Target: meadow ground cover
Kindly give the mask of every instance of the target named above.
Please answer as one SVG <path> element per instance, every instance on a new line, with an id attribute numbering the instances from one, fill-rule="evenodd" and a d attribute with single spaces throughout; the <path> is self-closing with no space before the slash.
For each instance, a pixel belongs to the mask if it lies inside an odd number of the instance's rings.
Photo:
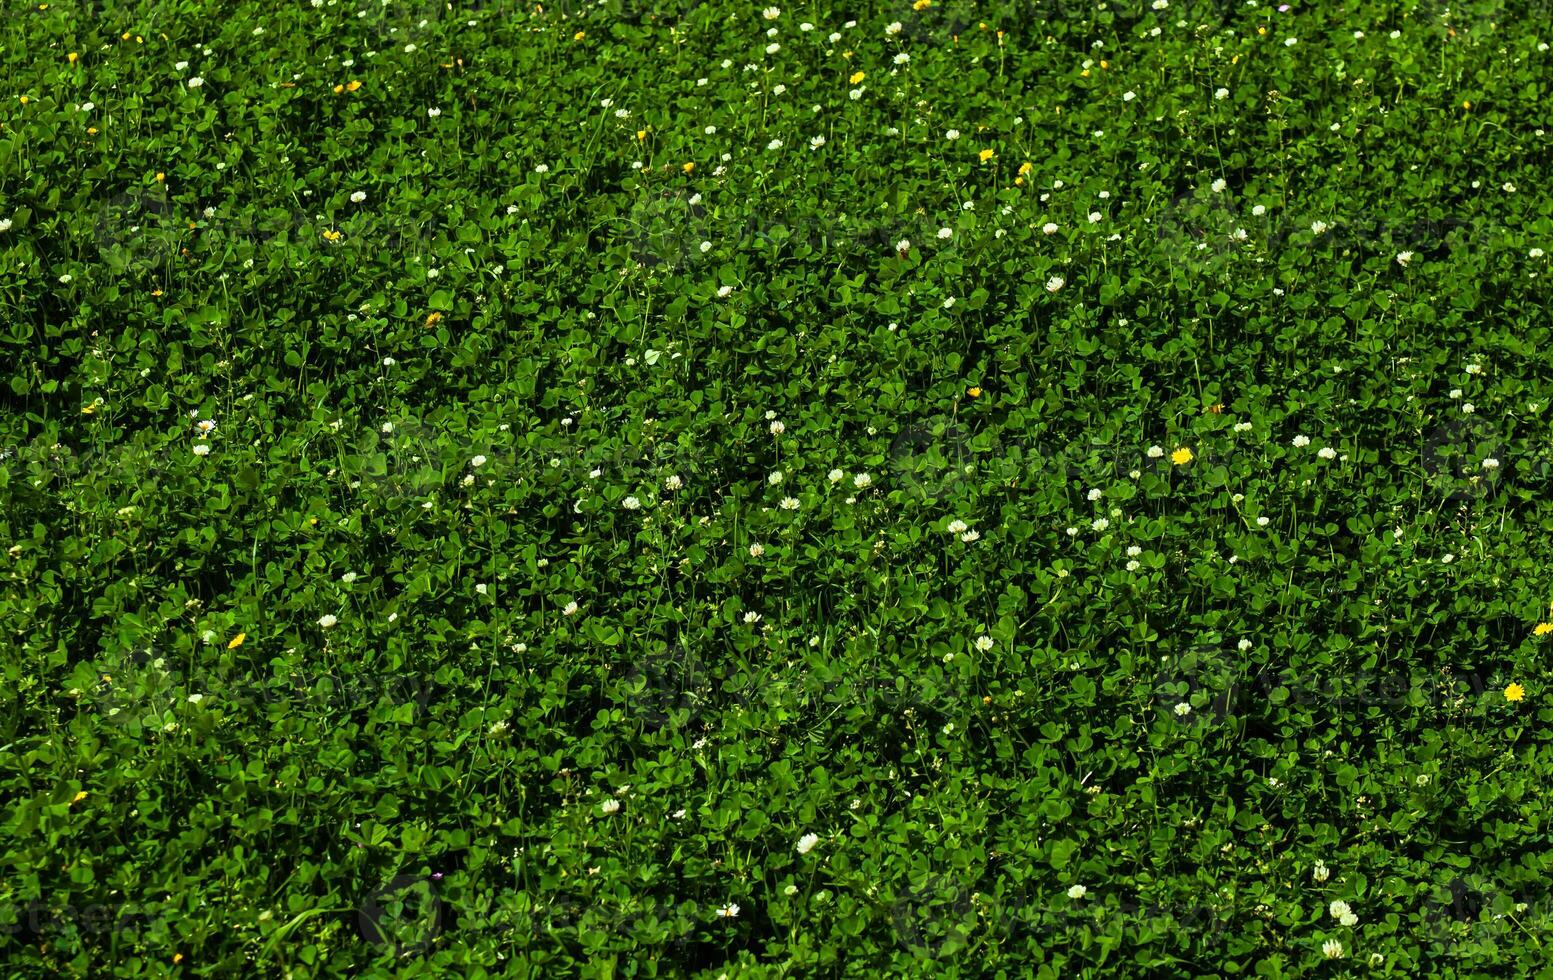
<path id="1" fill-rule="evenodd" d="M 1335 4 L 1146 0 L 740 5 L 714 0 L 524 3 L 411 0 L 53 0 L 7 4 L 0 35 L 0 954 L 7 976 L 1396 976 L 1547 976 L 1553 920 L 1546 786 L 1553 771 L 1553 361 L 1550 357 L 1553 10 L 1538 0 Z"/>

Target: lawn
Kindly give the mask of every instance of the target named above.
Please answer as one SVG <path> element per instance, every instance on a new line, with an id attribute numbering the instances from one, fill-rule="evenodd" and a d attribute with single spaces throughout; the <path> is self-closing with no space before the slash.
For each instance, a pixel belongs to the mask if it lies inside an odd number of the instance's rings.
<path id="1" fill-rule="evenodd" d="M 1335 4 L 1170 0 L 934 0 L 769 6 L 710 0 L 56 0 L 10 3 L 0 18 L 0 955 L 7 977 L 152 977 L 1553 977 L 1553 810 L 1553 425 L 1553 11 L 1544 0 Z"/>

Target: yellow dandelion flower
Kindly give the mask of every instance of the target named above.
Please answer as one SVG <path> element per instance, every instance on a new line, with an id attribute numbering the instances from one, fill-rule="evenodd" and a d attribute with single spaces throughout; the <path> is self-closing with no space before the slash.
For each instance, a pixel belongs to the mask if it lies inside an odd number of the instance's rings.
<path id="1" fill-rule="evenodd" d="M 88 135 L 96 136 L 99 130 L 95 127 L 89 127 L 87 131 Z"/>
<path id="2" fill-rule="evenodd" d="M 322 237 L 327 241 L 331 243 L 336 243 L 341 239 L 342 233 L 336 230 L 327 230 L 322 233 Z"/>
<path id="3" fill-rule="evenodd" d="M 580 30 L 575 33 L 573 37 L 574 41 L 582 41 L 585 37 L 585 31 Z"/>
<path id="4" fill-rule="evenodd" d="M 166 176 L 164 172 L 157 172 L 155 175 L 155 181 L 159 183 L 165 182 Z"/>
<path id="5" fill-rule="evenodd" d="M 1187 447 L 1180 447 L 1171 454 L 1171 459 L 1174 464 L 1179 465 L 1184 465 L 1192 461 L 1194 457 L 1191 449 Z"/>
<path id="6" fill-rule="evenodd" d="M 1517 702 L 1522 700 L 1525 695 L 1525 690 L 1519 683 L 1510 683 L 1504 690 L 1504 696 L 1507 701 L 1512 702 Z"/>
<path id="7" fill-rule="evenodd" d="M 1463 101 L 1463 108 L 1469 110 L 1471 109 L 1472 105 L 1470 101 Z"/>
<path id="8" fill-rule="evenodd" d="M 982 163 L 985 163 L 991 160 L 995 155 L 995 151 L 991 149 L 985 149 L 980 151 L 979 158 Z"/>
<path id="9" fill-rule="evenodd" d="M 979 397 L 982 393 L 982 389 L 978 386 L 974 386 L 969 388 L 967 392 L 968 396 L 974 399 Z"/>
<path id="10" fill-rule="evenodd" d="M 1018 176 L 1023 177 L 1031 173 L 1033 169 L 1033 164 L 1027 160 L 1018 168 Z"/>
<path id="11" fill-rule="evenodd" d="M 1543 636 L 1553 632 L 1553 623 L 1545 622 L 1541 622 L 1534 628 L 1533 632 L 1535 636 Z"/>
<path id="12" fill-rule="evenodd" d="M 332 90 L 334 94 L 341 94 L 344 90 L 344 84 L 336 84 Z"/>
<path id="13" fill-rule="evenodd" d="M 435 325 L 441 321 L 443 315 L 439 312 L 433 312 L 427 316 L 425 323 L 425 327 L 430 327 Z"/>
<path id="14" fill-rule="evenodd" d="M 866 77 L 866 73 L 860 70 L 852 74 L 849 78 L 849 84 L 855 85 L 863 81 Z"/>
<path id="15" fill-rule="evenodd" d="M 931 0 L 915 0 L 912 8 L 916 11 L 920 11 L 926 9 L 931 6 Z"/>
<path id="16" fill-rule="evenodd" d="M 229 643 L 227 647 L 229 650 L 236 649 L 243 645 L 243 644 L 246 639 L 246 632 L 239 632 Z"/>
<path id="17" fill-rule="evenodd" d="M 363 83 L 358 80 L 353 80 L 346 84 L 347 91 L 354 92 L 360 88 Z"/>
<path id="18" fill-rule="evenodd" d="M 689 174 L 693 172 L 695 168 L 695 162 L 686 162 L 682 167 L 684 174 Z"/>
<path id="19" fill-rule="evenodd" d="M 1099 64 L 1102 69 L 1109 69 L 1109 60 L 1101 60 Z"/>

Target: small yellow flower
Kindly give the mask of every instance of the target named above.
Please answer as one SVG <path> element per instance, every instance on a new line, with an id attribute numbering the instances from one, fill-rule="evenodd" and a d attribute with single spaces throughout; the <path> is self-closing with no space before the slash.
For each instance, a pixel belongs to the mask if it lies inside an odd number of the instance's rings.
<path id="1" fill-rule="evenodd" d="M 347 91 L 354 92 L 362 86 L 362 82 L 358 80 L 353 80 L 346 84 Z"/>
<path id="2" fill-rule="evenodd" d="M 74 65 L 78 60 L 78 53 L 72 52 L 67 55 L 67 59 L 70 64 Z"/>
<path id="3" fill-rule="evenodd" d="M 860 70 L 852 74 L 849 78 L 849 84 L 855 85 L 863 81 L 866 76 L 865 72 Z"/>
<path id="4" fill-rule="evenodd" d="M 125 41 L 129 40 L 131 36 L 130 32 L 126 32 L 121 35 L 121 40 Z"/>
<path id="5" fill-rule="evenodd" d="M 155 289 L 150 294 L 153 298 L 157 298 L 163 296 L 163 291 L 160 289 Z"/>
<path id="6" fill-rule="evenodd" d="M 177 953 L 172 957 L 172 961 L 175 965 L 180 964 L 184 957 L 182 953 Z"/>
<path id="7" fill-rule="evenodd" d="M 982 389 L 978 386 L 974 386 L 969 388 L 967 392 L 968 396 L 974 399 L 979 397 L 982 393 Z"/>
<path id="8" fill-rule="evenodd" d="M 646 129 L 637 131 L 636 138 L 640 141 L 644 141 L 647 135 Z"/>
<path id="9" fill-rule="evenodd" d="M 1472 105 L 1470 101 L 1463 101 L 1463 108 L 1469 110 L 1471 109 Z"/>
<path id="10" fill-rule="evenodd" d="M 842 52 L 842 58 L 849 60 L 852 58 L 854 52 L 851 50 L 846 50 Z"/>
<path id="11" fill-rule="evenodd" d="M 1101 60 L 1099 64 L 1102 69 L 1109 69 L 1109 60 Z"/>
<path id="12" fill-rule="evenodd" d="M 1553 623 L 1545 622 L 1541 622 L 1533 630 L 1534 636 L 1542 636 L 1553 632 Z"/>
<path id="13" fill-rule="evenodd" d="M 155 175 L 155 181 L 159 183 L 165 182 L 166 176 L 164 172 L 157 172 Z"/>
<path id="14" fill-rule="evenodd" d="M 87 797 L 88 793 L 84 790 L 78 792 L 72 800 L 72 805 L 81 801 Z"/>
<path id="15" fill-rule="evenodd" d="M 1018 176 L 1023 177 L 1031 173 L 1033 169 L 1033 164 L 1027 160 L 1018 168 Z"/>
<path id="16" fill-rule="evenodd" d="M 92 402 L 82 407 L 81 412 L 86 415 L 90 415 L 94 414 L 98 408 L 103 402 L 100 397 Z"/>
<path id="17" fill-rule="evenodd" d="M 931 0 L 915 0 L 912 8 L 916 11 L 921 11 L 931 6 Z"/>
<path id="18" fill-rule="evenodd" d="M 441 321 L 443 315 L 439 312 L 433 312 L 427 316 L 425 323 L 425 327 L 430 327 L 435 325 Z"/>
<path id="19" fill-rule="evenodd" d="M 30 98 L 25 95 L 20 96 L 20 102 L 22 105 L 26 105 L 30 102 Z"/>
<path id="20" fill-rule="evenodd" d="M 1261 36 L 1265 36 L 1267 33 L 1267 29 L 1264 25 L 1264 27 L 1258 27 L 1258 34 Z"/>
<path id="21" fill-rule="evenodd" d="M 227 647 L 230 650 L 236 649 L 242 645 L 246 639 L 246 632 L 239 632 L 229 643 Z"/>
<path id="22" fill-rule="evenodd" d="M 982 163 L 985 163 L 991 160 L 995 155 L 995 151 L 991 149 L 985 149 L 980 151 L 979 158 Z"/>
<path id="23" fill-rule="evenodd" d="M 95 127 L 89 127 L 87 131 L 88 135 L 96 136 L 99 130 Z"/>
<path id="24" fill-rule="evenodd" d="M 336 243 L 342 238 L 342 233 L 336 230 L 327 230 L 322 233 L 322 237 L 327 241 L 331 243 Z"/>
<path id="25" fill-rule="evenodd" d="M 1504 690 L 1504 696 L 1507 701 L 1512 702 L 1517 702 L 1523 699 L 1525 694 L 1524 688 L 1519 683 L 1510 683 Z"/>
<path id="26" fill-rule="evenodd" d="M 333 94 L 339 94 L 344 91 L 344 84 L 338 84 L 333 87 Z"/>
<path id="27" fill-rule="evenodd" d="M 684 174 L 689 174 L 693 172 L 695 168 L 695 162 L 686 162 L 682 167 Z"/>
<path id="28" fill-rule="evenodd" d="M 1192 461 L 1194 457 L 1191 449 L 1187 447 L 1182 447 L 1175 450 L 1171 455 L 1172 462 L 1177 465 L 1184 465 Z"/>
<path id="29" fill-rule="evenodd" d="M 1086 78 L 1090 77 L 1091 73 L 1090 69 L 1085 69 L 1081 71 L 1081 77 Z"/>
<path id="30" fill-rule="evenodd" d="M 578 30 L 574 35 L 574 41 L 579 41 L 583 40 L 585 36 L 585 32 Z"/>

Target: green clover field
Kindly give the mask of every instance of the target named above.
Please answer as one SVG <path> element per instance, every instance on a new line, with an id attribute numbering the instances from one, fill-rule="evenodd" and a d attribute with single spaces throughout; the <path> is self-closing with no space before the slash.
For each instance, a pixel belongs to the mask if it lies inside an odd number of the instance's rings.
<path id="1" fill-rule="evenodd" d="M 0 976 L 24 978 L 809 978 L 1553 977 L 1553 5 L 1547 0 L 888 0 L 876 3 L 676 0 L 5 0 L 0 43 Z"/>

